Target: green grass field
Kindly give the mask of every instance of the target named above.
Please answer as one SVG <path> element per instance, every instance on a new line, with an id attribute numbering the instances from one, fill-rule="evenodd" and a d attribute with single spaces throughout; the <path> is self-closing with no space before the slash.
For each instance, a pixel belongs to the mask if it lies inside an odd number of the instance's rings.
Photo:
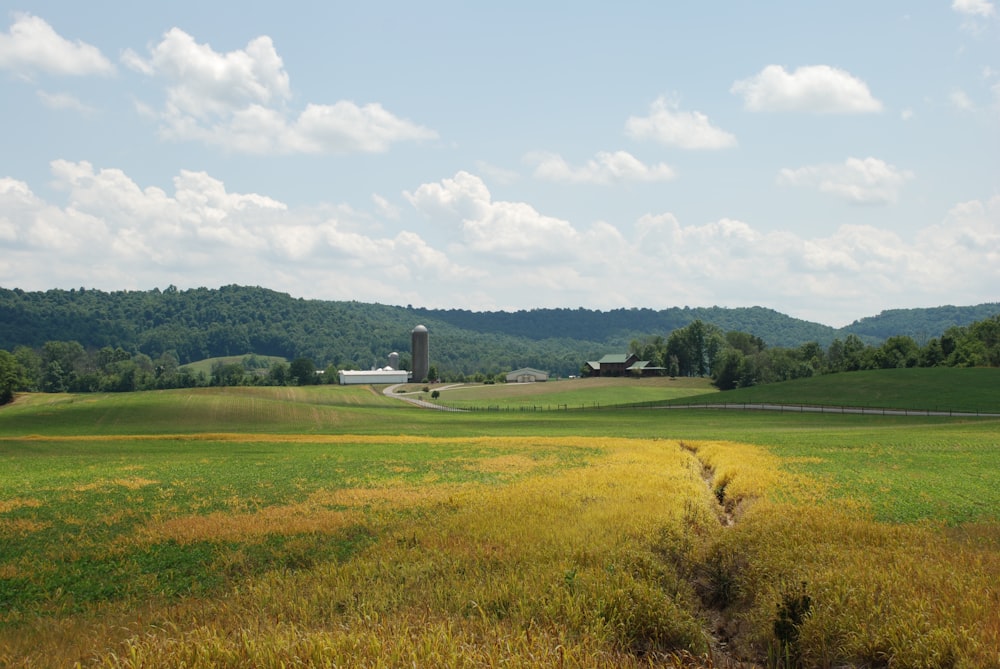
<path id="1" fill-rule="evenodd" d="M 680 398 L 714 392 L 709 380 L 704 378 L 680 378 L 653 377 L 643 379 L 621 378 L 582 378 L 523 384 L 514 383 L 485 385 L 473 384 L 450 388 L 445 384 L 438 403 L 447 406 L 466 409 L 540 410 L 590 408 L 632 403 L 661 402 L 667 399 Z"/>
<path id="2" fill-rule="evenodd" d="M 1000 567 L 1000 419 L 624 408 L 620 405 L 706 390 L 703 385 L 646 379 L 468 387 L 442 392 L 442 402 L 485 402 L 508 410 L 456 413 L 419 409 L 370 387 L 216 388 L 99 395 L 28 395 L 0 409 L 0 666 L 33 666 L 55 653 L 66 666 L 237 666 L 312 656 L 316 664 L 327 662 L 471 666 L 459 659 L 476 647 L 481 663 L 560 664 L 557 645 L 579 666 L 639 666 L 654 648 L 665 666 L 714 666 L 700 629 L 708 606 L 741 632 L 731 640 L 733 651 L 766 664 L 775 607 L 793 583 L 807 580 L 818 608 L 803 632 L 802 651 L 827 662 L 935 666 L 947 655 L 955 666 L 978 666 L 1000 655 L 1000 613 L 985 593 Z M 881 379 L 844 374 L 776 389 L 768 403 L 793 395 L 835 405 L 846 397 L 915 398 L 919 387 L 887 389 L 914 377 L 886 373 Z M 989 397 L 995 369 L 921 376 L 959 404 Z M 734 505 L 736 525 L 728 530 L 712 521 L 716 497 Z M 873 605 L 868 594 L 893 607 L 876 622 L 856 619 Z M 334 633 L 330 629 L 368 630 L 370 638 Z M 915 618 L 927 596 L 937 603 Z"/>
<path id="3" fill-rule="evenodd" d="M 909 369 L 877 370 L 824 375 L 786 382 L 740 389 L 691 398 L 694 402 L 715 403 L 775 403 L 779 404 L 890 408 L 938 411 L 981 412 L 1000 413 L 1000 368 L 915 368 Z M 668 399 L 672 404 L 684 403 L 684 399 Z"/>

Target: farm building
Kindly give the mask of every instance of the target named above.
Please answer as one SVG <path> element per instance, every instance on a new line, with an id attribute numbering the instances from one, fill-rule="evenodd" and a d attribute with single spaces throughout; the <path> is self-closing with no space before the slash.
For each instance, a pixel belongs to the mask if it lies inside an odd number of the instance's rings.
<path id="1" fill-rule="evenodd" d="M 666 372 L 666 368 L 653 365 L 650 361 L 638 361 L 628 367 L 628 373 L 634 376 L 663 376 Z"/>
<path id="2" fill-rule="evenodd" d="M 653 366 L 650 361 L 642 361 L 634 354 L 609 354 L 596 361 L 586 361 L 586 372 L 591 376 L 623 376 L 627 375 L 640 376 L 649 376 L 662 375 L 665 370 L 661 367 Z"/>
<path id="3" fill-rule="evenodd" d="M 635 354 L 607 354 L 598 361 L 588 361 L 586 364 L 589 369 L 590 376 L 624 376 L 629 368 L 639 360 Z"/>
<path id="4" fill-rule="evenodd" d="M 366 384 L 385 384 L 406 383 L 408 380 L 408 372 L 405 370 L 395 370 L 387 367 L 382 369 L 357 371 L 358 370 L 341 370 L 339 373 L 339 383 L 343 385 Z"/>
<path id="5" fill-rule="evenodd" d="M 549 372 L 526 367 L 511 371 L 506 376 L 507 383 L 521 383 L 540 382 L 547 381 L 549 377 Z"/>

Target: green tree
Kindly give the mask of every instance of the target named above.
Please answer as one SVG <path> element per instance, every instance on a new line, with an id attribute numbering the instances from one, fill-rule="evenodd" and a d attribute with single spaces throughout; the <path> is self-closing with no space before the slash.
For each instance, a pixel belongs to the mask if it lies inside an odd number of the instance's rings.
<path id="1" fill-rule="evenodd" d="M 64 392 L 68 390 L 73 390 L 80 373 L 84 370 L 86 359 L 86 353 L 82 345 L 75 341 L 49 341 L 43 345 L 41 357 L 43 369 L 42 388 L 45 392 Z"/>
<path id="2" fill-rule="evenodd" d="M 916 366 L 919 360 L 919 347 L 913 339 L 907 336 L 894 336 L 888 338 L 879 349 L 875 351 L 874 360 L 877 367 L 881 369 L 903 368 Z"/>
<path id="3" fill-rule="evenodd" d="M 290 377 L 295 380 L 298 385 L 313 385 L 316 381 L 316 370 L 315 365 L 312 359 L 305 357 L 297 357 L 291 363 L 289 369 Z"/>
<path id="4" fill-rule="evenodd" d="M 0 405 L 9 403 L 13 400 L 15 391 L 19 388 L 23 381 L 22 376 L 22 369 L 16 357 L 6 350 L 0 350 Z"/>
<path id="5" fill-rule="evenodd" d="M 920 351 L 919 365 L 922 367 L 933 367 L 941 365 L 945 362 L 946 358 L 939 338 L 932 338 L 927 343 Z"/>
<path id="6" fill-rule="evenodd" d="M 37 391 L 41 388 L 42 370 L 42 359 L 38 352 L 27 346 L 18 346 L 13 350 L 13 354 L 21 369 L 21 381 L 17 390 L 28 391 Z"/>
<path id="7" fill-rule="evenodd" d="M 745 356 L 740 350 L 733 348 L 728 348 L 717 357 L 715 367 L 712 374 L 714 384 L 721 390 L 728 390 L 735 389 L 739 385 L 741 369 L 743 365 Z"/>
<path id="8" fill-rule="evenodd" d="M 244 384 L 246 374 L 242 364 L 238 363 L 226 363 L 218 361 L 212 364 L 211 377 L 211 384 L 217 386 L 236 386 Z"/>
<path id="9" fill-rule="evenodd" d="M 673 331 L 667 339 L 666 356 L 677 356 L 680 376 L 705 376 L 709 374 L 713 366 L 716 357 L 725 346 L 725 339 L 720 328 L 714 325 L 704 323 L 700 320 L 696 320 L 686 326 Z"/>
<path id="10" fill-rule="evenodd" d="M 288 364 L 281 362 L 276 362 L 269 367 L 267 377 L 268 385 L 277 386 L 282 386 L 287 385 L 289 380 L 291 377 Z"/>

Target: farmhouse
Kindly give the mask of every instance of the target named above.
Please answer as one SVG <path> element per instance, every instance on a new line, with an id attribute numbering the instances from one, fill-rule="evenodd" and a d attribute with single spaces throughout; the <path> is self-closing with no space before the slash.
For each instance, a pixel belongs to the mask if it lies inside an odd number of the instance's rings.
<path id="1" fill-rule="evenodd" d="M 506 376 L 507 383 L 526 383 L 547 381 L 549 377 L 548 371 L 543 371 L 532 368 L 525 367 L 509 372 Z"/>
<path id="2" fill-rule="evenodd" d="M 640 360 L 635 354 L 607 354 L 597 361 L 588 361 L 586 365 L 591 376 L 621 376 L 625 375 L 628 368 Z"/>

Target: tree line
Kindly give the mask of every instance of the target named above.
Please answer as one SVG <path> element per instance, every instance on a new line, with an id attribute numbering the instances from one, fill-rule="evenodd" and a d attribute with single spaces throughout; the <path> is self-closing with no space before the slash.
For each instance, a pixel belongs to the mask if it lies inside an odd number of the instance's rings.
<path id="1" fill-rule="evenodd" d="M 858 335 L 848 334 L 843 340 L 836 338 L 825 348 L 815 341 L 795 347 L 769 347 L 760 337 L 741 331 L 725 332 L 717 326 L 698 320 L 667 335 L 632 340 L 628 351 L 664 369 L 670 376 L 710 376 L 718 389 L 725 390 L 789 380 L 821 374 L 878 369 L 948 366 L 957 367 L 1000 366 L 1000 314 L 968 325 L 950 327 L 939 337 L 933 337 L 921 344 L 908 335 L 892 335 L 879 344 L 867 344 Z"/>
<path id="2" fill-rule="evenodd" d="M 949 328 L 964 328 L 1000 312 L 1000 304 L 892 311 L 857 322 L 841 330 L 792 318 L 762 307 L 726 308 L 619 309 L 603 312 L 586 309 L 540 309 L 511 312 L 473 312 L 465 310 L 439 310 L 344 301 L 306 300 L 259 287 L 228 286 L 182 290 L 172 286 L 162 290 L 104 292 L 86 289 L 30 291 L 0 288 L 0 392 L 10 395 L 15 389 L 41 391 L 122 391 L 202 385 L 277 384 L 334 381 L 338 369 L 366 369 L 387 364 L 388 353 L 398 352 L 405 365 L 409 358 L 410 332 L 417 323 L 429 327 L 431 360 L 439 379 L 456 381 L 497 379 L 512 368 L 531 367 L 549 371 L 555 377 L 579 374 L 582 362 L 628 349 L 630 341 L 650 352 L 640 356 L 669 367 L 676 357 L 677 374 L 712 374 L 735 371 L 738 384 L 762 383 L 808 372 L 821 373 L 840 357 L 887 344 L 869 332 L 886 332 L 890 326 L 921 350 L 933 341 L 919 333 L 935 333 L 947 360 L 981 359 L 984 355 L 962 349 L 954 356 L 944 332 Z M 264 368 L 252 355 L 311 362 L 313 375 L 295 375 L 280 365 Z M 192 373 L 185 364 L 225 356 L 237 356 L 250 364 L 222 363 L 215 369 Z M 700 358 L 698 362 L 675 340 L 678 330 L 702 339 Z M 902 355 L 909 360 L 912 347 L 904 342 Z M 671 333 L 651 338 L 650 332 Z M 876 364 L 866 359 L 861 369 Z"/>

